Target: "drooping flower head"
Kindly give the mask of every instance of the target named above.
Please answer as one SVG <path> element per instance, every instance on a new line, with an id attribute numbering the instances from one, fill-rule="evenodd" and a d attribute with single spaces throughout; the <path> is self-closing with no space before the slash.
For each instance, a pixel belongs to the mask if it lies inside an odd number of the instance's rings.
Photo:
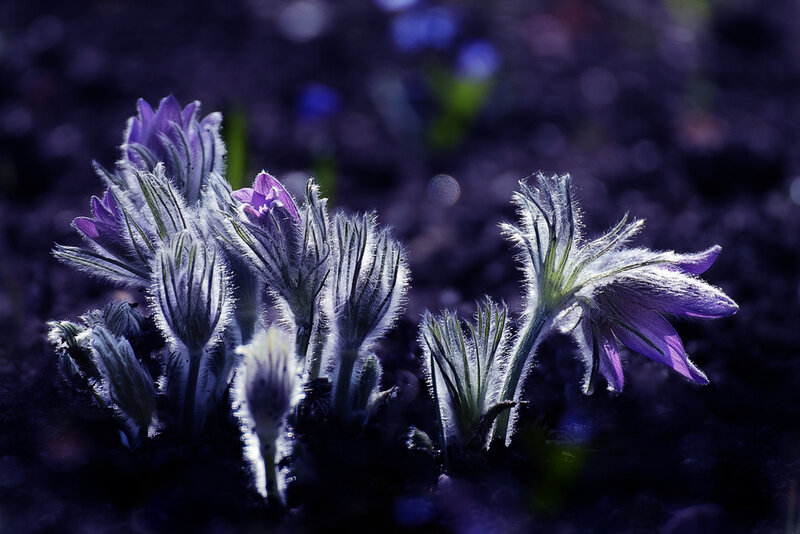
<path id="1" fill-rule="evenodd" d="M 282 208 L 291 218 L 300 221 L 300 216 L 298 210 L 292 198 L 280 182 L 268 173 L 262 171 L 256 178 L 252 188 L 243 188 L 233 192 L 233 197 L 243 203 L 245 212 L 253 222 L 266 222 L 265 220 L 274 210 Z"/>
<path id="2" fill-rule="evenodd" d="M 589 391 L 598 371 L 608 380 L 610 389 L 619 390 L 623 387 L 622 367 L 617 346 L 619 341 L 633 351 L 665 364 L 696 383 L 707 383 L 707 377 L 689 361 L 679 337 L 667 320 L 671 316 L 713 318 L 731 315 L 739 308 L 726 294 L 697 277 L 713 263 L 720 251 L 718 246 L 699 253 L 686 255 L 668 251 L 654 251 L 644 248 L 627 248 L 627 243 L 643 227 L 643 221 L 627 222 L 627 215 L 611 231 L 592 241 L 585 242 L 581 236 L 578 210 L 572 198 L 570 175 L 547 177 L 540 174 L 536 176 L 538 188 L 533 189 L 523 182 L 514 200 L 519 209 L 521 224 L 504 226 L 505 232 L 520 250 L 528 285 L 528 316 L 546 315 L 553 317 L 559 325 L 573 324 L 577 313 L 579 322 L 573 330 L 587 362 L 588 369 L 585 390 Z"/>
<path id="3" fill-rule="evenodd" d="M 668 321 L 669 317 L 716 318 L 732 315 L 739 307 L 720 290 L 697 278 L 718 256 L 721 247 L 716 246 L 698 254 L 682 255 L 671 253 L 658 253 L 644 249 L 627 249 L 616 256 L 632 258 L 638 256 L 638 263 L 650 261 L 654 263 L 633 268 L 607 280 L 599 281 L 593 286 L 588 286 L 578 293 L 578 305 L 581 317 L 574 334 L 587 363 L 587 374 L 584 386 L 585 391 L 592 392 L 598 372 L 606 378 L 610 390 L 621 391 L 625 382 L 619 350 L 620 343 L 632 351 L 668 366 L 691 381 L 701 384 L 708 384 L 707 376 L 689 360 L 680 337 Z"/>
<path id="4" fill-rule="evenodd" d="M 54 250 L 55 257 L 93 275 L 108 279 L 114 283 L 141 288 L 149 288 L 155 256 L 159 248 L 169 237 L 182 231 L 196 223 L 170 179 L 165 174 L 163 164 L 157 164 L 153 172 L 145 171 L 132 173 L 131 179 L 136 183 L 136 191 L 111 184 L 102 199 L 95 197 L 91 201 L 93 217 L 77 217 L 72 224 L 85 240 L 86 246 L 79 247 L 57 245 Z"/>

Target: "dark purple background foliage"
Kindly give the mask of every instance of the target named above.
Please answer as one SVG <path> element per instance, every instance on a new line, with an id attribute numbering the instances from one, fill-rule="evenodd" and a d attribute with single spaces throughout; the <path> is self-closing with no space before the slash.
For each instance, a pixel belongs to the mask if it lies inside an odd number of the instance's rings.
<path id="1" fill-rule="evenodd" d="M 249 181 L 263 167 L 295 188 L 310 173 L 320 178 L 335 207 L 375 210 L 408 246 L 413 280 L 406 317 L 383 346 L 386 385 L 406 383 L 404 403 L 386 417 L 399 427 L 413 423 L 433 432 L 430 401 L 418 381 L 416 322 L 424 308 L 455 307 L 467 315 L 483 294 L 505 299 L 519 312 L 519 275 L 496 224 L 513 216 L 508 201 L 517 180 L 536 170 L 573 173 L 590 235 L 607 228 L 627 211 L 648 221 L 639 245 L 693 252 L 718 242 L 725 249 L 707 277 L 739 302 L 740 314 L 717 322 L 678 325 L 688 351 L 713 382 L 702 389 L 642 357 L 629 358 L 627 390 L 619 398 L 603 392 L 585 398 L 578 390 L 582 369 L 567 338 L 546 342 L 527 388 L 531 402 L 514 448 L 492 453 L 488 467 L 443 482 L 435 493 L 398 471 L 404 483 L 385 482 L 380 502 L 332 495 L 332 515 L 286 520 L 305 531 L 373 520 L 370 530 L 604 532 L 774 532 L 785 524 L 800 455 L 798 338 L 800 286 L 800 7 L 794 2 L 680 0 L 403 2 L 250 0 L 179 2 L 136 1 L 0 1 L 0 508 L 0 531 L 158 531 L 187 520 L 194 531 L 223 532 L 267 521 L 236 457 L 236 438 L 215 438 L 229 457 L 205 456 L 201 466 L 154 447 L 132 455 L 121 448 L 108 414 L 84 404 L 60 384 L 51 351 L 43 339 L 46 319 L 73 317 L 114 297 L 114 290 L 57 264 L 48 254 L 53 242 L 75 243 L 70 220 L 87 213 L 89 196 L 102 190 L 89 162 L 114 163 L 123 125 L 140 96 L 154 103 L 171 92 L 183 103 L 199 98 L 206 112 L 220 110 Z M 377 476 L 354 467 L 353 482 Z"/>

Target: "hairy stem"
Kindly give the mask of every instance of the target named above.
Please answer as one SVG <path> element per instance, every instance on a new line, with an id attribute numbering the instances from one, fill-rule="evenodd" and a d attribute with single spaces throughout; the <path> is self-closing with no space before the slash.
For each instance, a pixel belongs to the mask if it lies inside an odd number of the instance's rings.
<path id="1" fill-rule="evenodd" d="M 515 400 L 525 366 L 528 360 L 532 355 L 540 342 L 543 334 L 547 331 L 547 327 L 551 321 L 551 315 L 544 309 L 538 308 L 526 325 L 510 361 L 501 393 L 500 402 Z M 506 442 L 511 409 L 498 416 L 495 427 L 493 437 L 502 439 Z"/>
<path id="2" fill-rule="evenodd" d="M 188 353 L 189 359 L 189 367 L 185 386 L 183 406 L 181 412 L 183 419 L 183 428 L 187 435 L 191 436 L 195 434 L 196 430 L 195 419 L 197 411 L 195 404 L 197 387 L 200 365 L 203 355 L 203 348 L 198 348 L 189 349 Z"/>
<path id="3" fill-rule="evenodd" d="M 308 352 L 306 358 L 306 366 L 310 379 L 314 379 L 319 378 L 322 360 L 322 355 L 325 343 L 327 337 L 328 329 L 318 317 L 314 324 L 314 330 L 311 332 L 313 343 Z"/>
<path id="4" fill-rule="evenodd" d="M 270 503 L 281 503 L 281 499 L 278 493 L 277 478 L 277 471 L 275 459 L 276 451 L 274 442 L 265 443 L 261 441 L 260 446 L 260 451 L 265 467 L 266 483 L 267 497 Z"/>
<path id="5" fill-rule="evenodd" d="M 339 353 L 339 369 L 336 380 L 334 403 L 334 410 L 341 415 L 346 413 L 350 399 L 350 388 L 355 362 L 358 354 L 357 350 L 345 349 Z"/>
<path id="6" fill-rule="evenodd" d="M 310 319 L 296 322 L 295 350 L 298 358 L 302 361 L 306 359 L 311 338 L 313 320 L 311 317 Z"/>

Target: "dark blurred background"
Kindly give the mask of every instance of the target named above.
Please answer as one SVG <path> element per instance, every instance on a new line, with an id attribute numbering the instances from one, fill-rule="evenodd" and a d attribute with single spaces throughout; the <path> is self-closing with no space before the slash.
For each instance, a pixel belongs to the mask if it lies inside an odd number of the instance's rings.
<path id="1" fill-rule="evenodd" d="M 316 176 L 335 208 L 376 211 L 408 246 L 413 279 L 406 317 L 386 343 L 388 382 L 403 374 L 420 377 L 415 348 L 416 322 L 424 308 L 456 308 L 468 315 L 484 293 L 507 300 L 515 313 L 520 309 L 519 274 L 496 223 L 514 217 L 508 201 L 519 180 L 535 171 L 573 174 L 589 236 L 608 228 L 627 211 L 648 221 L 638 245 L 689 252 L 720 243 L 724 251 L 707 277 L 741 304 L 738 316 L 716 322 L 678 325 L 688 351 L 713 383 L 700 389 L 638 356 L 629 358 L 627 390 L 622 396 L 579 394 L 581 367 L 568 340 L 557 338 L 541 349 L 540 367 L 529 380 L 529 417 L 539 422 L 520 438 L 535 459 L 530 470 L 455 494 L 475 513 L 460 519 L 452 500 L 397 501 L 395 526 L 471 533 L 470 528 L 554 532 L 799 532 L 793 481 L 800 476 L 798 301 L 800 297 L 800 5 L 793 1 L 630 0 L 598 1 L 250 0 L 175 2 L 6 0 L 0 6 L 0 466 L 0 529 L 87 531 L 104 524 L 125 525 L 129 512 L 99 498 L 84 504 L 55 473 L 79 478 L 91 465 L 89 437 L 78 432 L 51 405 L 58 400 L 55 361 L 43 338 L 46 319 L 72 317 L 108 300 L 114 290 L 58 265 L 49 255 L 53 242 L 77 243 L 70 221 L 88 212 L 90 195 L 102 192 L 90 161 L 114 164 L 124 125 L 140 96 L 153 104 L 171 92 L 184 104 L 198 98 L 205 112 L 223 111 L 230 182 L 241 188 L 263 167 L 298 193 L 308 176 Z"/>

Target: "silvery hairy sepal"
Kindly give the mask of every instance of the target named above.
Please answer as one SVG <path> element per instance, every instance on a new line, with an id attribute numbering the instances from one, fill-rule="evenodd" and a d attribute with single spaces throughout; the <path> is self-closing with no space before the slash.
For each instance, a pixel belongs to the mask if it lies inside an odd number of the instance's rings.
<path id="1" fill-rule="evenodd" d="M 408 270 L 404 252 L 400 243 L 391 236 L 388 229 L 378 227 L 375 215 L 371 213 L 353 216 L 338 213 L 334 219 L 331 230 L 331 239 L 334 250 L 334 258 L 331 271 L 331 297 L 333 308 L 332 330 L 327 348 L 335 384 L 334 403 L 340 413 L 345 411 L 351 397 L 351 379 L 360 357 L 392 324 L 401 311 L 408 282 Z"/>
<path id="2" fill-rule="evenodd" d="M 152 305 L 157 324 L 168 343 L 171 353 L 167 369 L 167 393 L 179 406 L 179 423 L 182 429 L 190 434 L 200 430 L 204 421 L 207 398 L 197 392 L 204 389 L 209 379 L 209 365 L 214 361 L 209 358 L 209 351 L 217 345 L 231 318 L 233 303 L 228 272 L 221 259 L 215 242 L 201 239 L 191 231 L 184 231 L 173 236 L 159 252 L 151 290 Z"/>
<path id="3" fill-rule="evenodd" d="M 197 206 L 199 222 L 198 226 L 205 237 L 217 241 L 222 245 L 219 249 L 230 272 L 233 289 L 233 296 L 236 303 L 234 317 L 241 334 L 242 341 L 249 341 L 255 330 L 260 311 L 261 297 L 264 287 L 262 277 L 255 274 L 250 264 L 250 260 L 232 246 L 226 229 L 228 218 L 237 218 L 242 205 L 233 195 L 232 188 L 225 178 L 212 172 L 208 177 L 203 196 L 203 202 Z"/>
<path id="4" fill-rule="evenodd" d="M 510 336 L 505 303 L 497 304 L 487 298 L 483 303 L 479 303 L 473 321 L 469 323 L 460 321 L 453 312 L 446 311 L 436 317 L 426 311 L 420 329 L 420 343 L 423 349 L 423 367 L 431 394 L 438 406 L 444 448 L 448 442 L 460 443 L 463 447 L 469 444 L 485 445 L 487 434 L 494 420 L 502 411 L 511 407 L 511 403 L 498 403 L 507 362 L 508 341 Z"/>
<path id="5" fill-rule="evenodd" d="M 152 172 L 135 172 L 136 189 L 124 190 L 114 185 L 110 186 L 102 200 L 94 196 L 91 201 L 93 217 L 77 217 L 72 224 L 84 239 L 86 246 L 80 247 L 56 245 L 53 252 L 56 258 L 92 275 L 107 279 L 114 283 L 143 289 L 149 287 L 155 256 L 165 240 L 192 225 L 192 216 L 181 197 L 165 174 L 163 165 L 158 164 Z"/>
<path id="6" fill-rule="evenodd" d="M 277 442 L 288 414 L 300 398 L 300 378 L 291 337 L 287 332 L 274 325 L 265 330 L 261 330 L 254 335 L 252 342 L 235 350 L 243 357 L 234 384 L 234 397 L 235 411 L 241 422 L 246 456 L 250 460 L 256 480 L 257 489 L 264 496 L 279 497 L 276 464 Z"/>
<path id="7" fill-rule="evenodd" d="M 113 409 L 125 426 L 123 441 L 129 448 L 135 448 L 147 435 L 153 421 L 156 404 L 156 393 L 153 380 L 145 367 L 136 357 L 128 340 L 124 337 L 115 335 L 103 326 L 97 325 L 91 329 L 91 347 L 93 360 L 100 378 L 93 380 L 94 389 L 107 405 Z"/>
<path id="8" fill-rule="evenodd" d="M 127 301 L 115 301 L 110 303 L 102 310 L 91 310 L 80 316 L 80 324 L 69 321 L 49 321 L 48 339 L 54 347 L 59 360 L 59 366 L 65 379 L 69 381 L 78 376 L 90 379 L 98 378 L 99 373 L 93 361 L 91 343 L 93 327 L 100 326 L 110 331 L 113 335 L 125 337 L 141 335 L 145 321 L 144 317 Z"/>
<path id="9" fill-rule="evenodd" d="M 228 217 L 226 226 L 227 234 L 224 239 L 228 247 L 236 251 L 248 260 L 255 273 L 288 312 L 287 320 L 295 325 L 296 352 L 301 360 L 306 359 L 312 334 L 320 319 L 321 296 L 329 270 L 331 250 L 328 240 L 328 218 L 325 199 L 320 199 L 317 186 L 310 180 L 307 185 L 305 201 L 299 209 L 278 180 L 263 171 L 257 177 L 252 188 L 245 188 L 232 194 L 241 204 L 236 216 Z M 317 376 L 319 372 L 318 354 L 308 362 L 310 376 Z"/>
<path id="10" fill-rule="evenodd" d="M 196 100 L 182 109 L 173 95 L 162 99 L 155 112 L 147 102 L 141 99 L 137 103 L 137 116 L 129 118 L 123 135 L 122 154 L 113 173 L 96 165 L 99 174 L 109 183 L 117 186 L 124 190 L 137 188 L 135 172 L 152 172 L 160 162 L 165 166 L 165 171 L 185 201 L 191 206 L 201 200 L 210 173 L 225 174 L 225 148 L 220 132 L 222 117 L 220 113 L 212 113 L 199 120 L 200 103 Z"/>
<path id="11" fill-rule="evenodd" d="M 514 197 L 520 220 L 518 225 L 504 224 L 504 231 L 518 249 L 526 282 L 526 307 L 523 326 L 516 340 L 501 397 L 505 400 L 518 400 L 537 345 L 553 326 L 574 331 L 588 368 L 583 390 L 590 393 L 598 372 L 606 378 L 611 389 L 620 390 L 623 384 L 622 366 L 617 349 L 617 340 L 633 351 L 665 364 L 696 383 L 707 383 L 707 379 L 689 360 L 677 335 L 665 317 L 682 316 L 709 318 L 729 316 L 739 308 L 726 294 L 697 277 L 712 264 L 721 249 L 717 246 L 693 255 L 626 247 L 627 243 L 644 226 L 641 220 L 627 221 L 627 215 L 609 232 L 591 241 L 586 241 L 581 234 L 578 210 L 572 197 L 570 175 L 547 177 L 539 173 L 535 190 L 523 181 Z M 501 416 L 496 427 L 496 435 L 506 437 L 507 418 Z"/>

